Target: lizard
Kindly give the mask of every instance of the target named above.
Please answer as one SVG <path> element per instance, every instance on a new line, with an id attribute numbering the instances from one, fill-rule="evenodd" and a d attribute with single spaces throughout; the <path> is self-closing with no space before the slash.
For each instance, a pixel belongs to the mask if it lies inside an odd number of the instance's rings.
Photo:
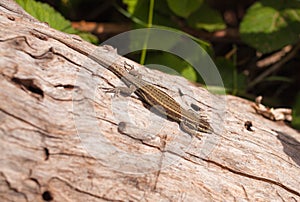
<path id="1" fill-rule="evenodd" d="M 113 73 L 127 85 L 130 90 L 126 93 L 135 93 L 150 106 L 155 108 L 158 112 L 179 124 L 182 130 L 190 135 L 201 139 L 203 133 L 213 133 L 214 131 L 210 124 L 207 120 L 206 116 L 197 114 L 189 110 L 185 109 L 173 98 L 165 92 L 155 86 L 144 80 L 139 76 L 131 70 L 128 70 L 128 65 L 132 70 L 133 66 L 128 64 L 124 60 L 124 66 L 119 63 L 113 63 L 96 54 L 92 54 L 94 52 L 79 45 L 77 40 L 71 39 L 72 41 L 68 39 L 61 38 L 46 32 L 35 29 L 34 30 L 40 34 L 45 35 L 49 38 L 52 38 L 62 43 L 68 47 L 88 57 L 97 63 L 106 68 Z M 108 49 L 112 48 L 110 45 Z"/>

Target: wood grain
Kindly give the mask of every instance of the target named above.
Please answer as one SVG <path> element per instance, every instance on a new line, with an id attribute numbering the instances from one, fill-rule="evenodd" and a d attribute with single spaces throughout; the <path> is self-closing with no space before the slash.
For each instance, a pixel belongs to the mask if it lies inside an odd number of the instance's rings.
<path id="1" fill-rule="evenodd" d="M 231 96 L 216 96 L 201 88 L 195 86 L 182 78 L 169 75 L 139 66 L 142 75 L 148 75 L 145 79 L 160 86 L 167 92 L 186 105 L 194 104 L 211 114 L 220 135 L 206 135 L 202 140 L 194 139 L 180 130 L 177 123 L 169 121 L 150 112 L 135 95 L 128 97 L 113 97 L 99 88 L 123 85 L 121 81 L 104 68 L 96 64 L 88 58 L 53 39 L 36 35 L 34 29 L 52 29 L 44 24 L 34 21 L 11 1 L 6 0 L 0 3 L 0 81 L 1 85 L 0 96 L 0 163 L 0 201 L 227 201 L 300 201 L 300 134 L 281 122 L 273 122 L 256 114 L 249 101 Z M 133 123 L 126 128 L 125 134 L 117 130 L 129 119 Z M 244 128 L 245 121 L 251 121 L 255 131 L 249 131 Z M 224 114 L 213 113 L 221 106 L 227 107 Z M 92 49 L 97 49 L 94 45 L 82 41 L 82 46 Z M 64 36 L 64 34 L 52 30 L 53 34 Z M 178 88 L 185 95 L 180 99 Z"/>

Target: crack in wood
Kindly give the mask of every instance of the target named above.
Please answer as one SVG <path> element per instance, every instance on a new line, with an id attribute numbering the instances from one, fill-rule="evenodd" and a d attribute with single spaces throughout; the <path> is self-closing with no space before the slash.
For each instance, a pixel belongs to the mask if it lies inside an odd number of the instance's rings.
<path id="1" fill-rule="evenodd" d="M 107 201 L 122 202 L 123 202 L 123 200 L 111 199 L 104 196 L 100 196 L 84 190 L 77 188 L 79 187 L 74 187 L 71 183 L 66 180 L 62 179 L 58 177 L 53 177 L 49 180 L 49 184 L 50 184 L 52 180 L 57 180 L 63 183 L 69 187 L 70 188 L 77 192 L 88 195 L 95 198 L 102 199 Z"/>
<path id="2" fill-rule="evenodd" d="M 202 158 L 201 158 L 203 161 L 214 164 L 215 165 L 232 173 L 236 174 L 252 179 L 261 181 L 275 185 L 280 187 L 284 189 L 289 192 L 298 196 L 300 196 L 300 193 L 297 191 L 281 183 L 274 180 L 261 177 L 245 173 L 244 173 L 240 171 L 234 170 L 234 169 L 227 166 L 226 166 L 214 161 Z"/>
<path id="3" fill-rule="evenodd" d="M 44 133 L 49 134 L 49 132 L 47 130 L 40 127 L 22 118 L 8 112 L 0 108 L 0 111 L 4 112 L 3 113 L 8 115 L 14 118 L 15 119 L 25 123 L 44 132 Z"/>
<path id="4" fill-rule="evenodd" d="M 40 87 L 35 79 L 31 79 L 29 78 L 25 79 L 14 77 L 10 80 L 21 87 L 22 89 L 28 92 L 28 91 L 34 95 L 34 97 L 39 99 L 44 98 L 44 93 L 42 89 Z"/>
<path id="5" fill-rule="evenodd" d="M 2 171 L 1 173 L 0 171 L 0 175 L 3 177 L 6 184 L 9 189 L 14 192 L 22 195 L 26 201 L 29 201 L 27 196 L 23 191 L 22 193 L 19 189 L 18 191 L 18 188 L 13 187 L 12 185 Z M 1 183 L 1 178 L 0 181 Z"/>

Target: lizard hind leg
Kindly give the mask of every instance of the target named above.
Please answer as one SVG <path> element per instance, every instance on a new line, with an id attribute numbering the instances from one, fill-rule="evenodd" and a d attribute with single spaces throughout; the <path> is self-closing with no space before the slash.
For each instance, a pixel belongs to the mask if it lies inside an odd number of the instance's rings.
<path id="1" fill-rule="evenodd" d="M 196 125 L 191 124 L 186 121 L 188 120 L 183 120 L 182 122 L 181 120 L 180 126 L 183 131 L 187 133 L 192 137 L 194 136 L 195 137 L 199 139 L 200 141 L 202 137 L 202 136 L 201 132 L 197 131 L 197 129 Z"/>

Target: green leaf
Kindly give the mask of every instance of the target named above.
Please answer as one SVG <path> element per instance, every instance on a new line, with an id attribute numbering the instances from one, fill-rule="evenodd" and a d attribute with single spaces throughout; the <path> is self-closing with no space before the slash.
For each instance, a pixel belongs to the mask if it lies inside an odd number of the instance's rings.
<path id="1" fill-rule="evenodd" d="M 31 15 L 37 19 L 43 22 L 47 22 L 51 27 L 56 29 L 59 30 L 63 30 L 67 29 L 71 27 L 71 23 L 67 20 L 59 13 L 55 11 L 52 7 L 47 4 L 39 2 L 37 2 L 33 0 L 16 0 L 17 3 L 21 6 Z"/>
<path id="2" fill-rule="evenodd" d="M 190 16 L 187 20 L 188 24 L 192 27 L 198 29 L 204 29 L 211 32 L 214 31 L 222 29 L 224 29 L 226 26 L 224 22 L 220 13 L 212 9 L 205 3 L 203 4 L 202 4 L 200 8 Z"/>
<path id="3" fill-rule="evenodd" d="M 93 35 L 88 33 L 81 32 L 72 28 L 71 23 L 71 22 L 67 20 L 59 13 L 53 8 L 47 4 L 39 2 L 37 2 L 33 0 L 16 0 L 17 3 L 26 11 L 32 16 L 39 20 L 39 21 L 46 22 L 50 25 L 49 26 L 55 29 L 68 33 L 73 34 L 77 34 L 82 37 L 82 38 L 91 42 L 95 43 L 98 41 L 96 37 L 96 36 Z"/>
<path id="4" fill-rule="evenodd" d="M 284 1 L 262 0 L 252 5 L 248 10 L 240 26 L 240 31 L 242 40 L 259 51 L 263 53 L 268 53 L 280 49 L 286 45 L 295 43 L 299 40 L 300 26 L 300 2 L 295 0 Z"/>
<path id="5" fill-rule="evenodd" d="M 182 69 L 181 74 L 182 76 L 191 81 L 192 81 L 196 82 L 197 80 L 197 74 L 194 68 L 190 65 L 187 65 Z"/>
<path id="6" fill-rule="evenodd" d="M 187 18 L 188 16 L 199 8 L 203 2 L 203 0 L 167 0 L 168 5 L 171 10 L 177 15 L 184 18 Z"/>
<path id="7" fill-rule="evenodd" d="M 131 14 L 133 14 L 135 11 L 138 1 L 139 0 L 123 0 L 123 4 L 127 5 L 127 11 Z"/>

